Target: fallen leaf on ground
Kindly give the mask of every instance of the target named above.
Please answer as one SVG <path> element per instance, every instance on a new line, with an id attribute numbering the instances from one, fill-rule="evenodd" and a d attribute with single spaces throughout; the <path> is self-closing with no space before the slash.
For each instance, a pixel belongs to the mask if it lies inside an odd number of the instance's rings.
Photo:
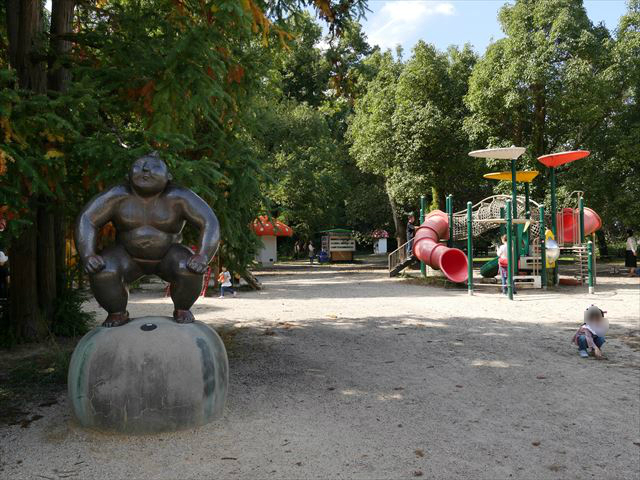
<path id="1" fill-rule="evenodd" d="M 417 470 L 413 472 L 413 476 L 415 477 L 419 477 L 423 475 L 423 472 L 419 470 Z"/>
<path id="2" fill-rule="evenodd" d="M 421 449 L 417 449 L 413 452 L 415 453 L 417 457 L 424 457 L 424 451 Z"/>
<path id="3" fill-rule="evenodd" d="M 535 376 L 537 377 L 535 378 L 540 379 L 546 379 L 547 377 L 543 375 L 540 374 Z"/>
<path id="4" fill-rule="evenodd" d="M 537 447 L 538 446 L 542 443 L 539 441 L 534 441 L 533 440 L 532 445 Z"/>

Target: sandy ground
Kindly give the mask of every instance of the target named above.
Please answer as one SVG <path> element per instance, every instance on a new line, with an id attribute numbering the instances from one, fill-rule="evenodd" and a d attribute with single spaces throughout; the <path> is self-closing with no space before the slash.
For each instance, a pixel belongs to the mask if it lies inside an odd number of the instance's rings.
<path id="1" fill-rule="evenodd" d="M 638 279 L 600 278 L 596 295 L 589 296 L 584 288 L 564 288 L 561 292 L 523 291 L 512 302 L 487 288 L 471 297 L 463 290 L 421 286 L 385 277 L 385 271 L 299 266 L 258 273 L 266 288 L 262 291 L 242 293 L 236 298 L 203 298 L 194 307 L 197 318 L 224 332 L 230 360 L 230 391 L 224 419 L 194 431 L 130 438 L 86 432 L 73 425 L 63 393 L 58 404 L 33 410 L 44 417 L 25 428 L 14 426 L 0 428 L 0 478 L 88 479 L 333 478 L 578 478 L 627 479 L 640 478 L 640 324 L 640 292 Z M 581 359 L 569 341 L 590 302 L 608 311 L 611 327 L 604 350 L 607 360 Z M 172 308 L 157 288 L 132 295 L 129 312 L 134 316 L 169 314 Z"/>

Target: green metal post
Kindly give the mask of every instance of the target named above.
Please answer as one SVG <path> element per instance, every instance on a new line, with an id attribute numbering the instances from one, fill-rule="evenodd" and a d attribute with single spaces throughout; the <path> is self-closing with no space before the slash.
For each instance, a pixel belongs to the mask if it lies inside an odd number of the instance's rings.
<path id="1" fill-rule="evenodd" d="M 472 210 L 473 204 L 469 201 L 467 204 L 467 243 L 468 265 L 468 294 L 473 296 L 473 240 L 472 217 Z"/>
<path id="2" fill-rule="evenodd" d="M 447 195 L 445 199 L 446 201 L 446 209 L 447 218 L 450 224 L 450 196 L 451 195 Z M 447 246 L 451 248 L 451 235 L 449 234 L 449 238 L 447 241 Z M 449 226 L 449 231 L 450 233 L 450 225 Z"/>
<path id="3" fill-rule="evenodd" d="M 516 172 L 516 160 L 512 158 L 511 163 L 512 189 L 512 202 L 513 214 L 512 218 L 515 219 L 517 218 L 517 195 Z"/>
<path id="4" fill-rule="evenodd" d="M 512 158 L 511 163 L 512 191 L 512 206 L 513 210 L 512 219 L 518 218 L 517 211 L 517 189 L 516 174 L 517 176 L 516 167 L 516 160 Z M 515 233 L 515 238 L 513 246 L 514 252 L 514 261 L 512 269 L 515 273 L 518 269 L 520 242 L 519 240 L 520 236 L 517 230 Z"/>
<path id="5" fill-rule="evenodd" d="M 557 233 L 557 212 L 556 189 L 556 172 L 554 167 L 550 167 L 551 181 L 551 229 L 554 235 L 555 240 L 560 245 L 559 239 Z M 558 284 L 558 263 L 557 260 L 555 266 L 553 269 L 553 282 L 554 286 Z"/>
<path id="6" fill-rule="evenodd" d="M 541 273 L 541 280 L 542 288 L 545 289 L 547 288 L 547 281 L 546 258 L 546 240 L 545 233 L 546 229 L 545 224 L 544 210 L 544 206 L 541 206 L 539 210 L 540 236 L 540 249 L 541 265 L 540 269 Z"/>
<path id="7" fill-rule="evenodd" d="M 593 269 L 594 261 L 594 251 L 593 242 L 589 240 L 588 245 L 588 288 L 589 294 L 594 294 L 594 267 Z"/>
<path id="8" fill-rule="evenodd" d="M 453 197 L 451 193 L 448 197 L 449 199 L 449 215 L 448 219 L 449 223 L 449 242 L 448 246 L 452 248 L 454 240 L 453 215 L 454 211 L 453 204 Z"/>
<path id="9" fill-rule="evenodd" d="M 580 245 L 584 244 L 585 239 L 584 222 L 584 204 L 583 197 L 579 197 L 579 231 Z"/>
<path id="10" fill-rule="evenodd" d="M 510 200 L 507 200 L 506 211 L 507 233 L 508 262 L 508 295 L 510 300 L 513 300 L 513 240 L 513 236 L 511 202 Z"/>
<path id="11" fill-rule="evenodd" d="M 530 185 L 527 181 L 525 184 L 525 219 L 531 219 L 530 204 Z M 530 228 L 528 228 L 526 233 L 525 242 L 525 255 L 529 255 L 530 251 L 529 249 L 530 241 Z"/>
<path id="12" fill-rule="evenodd" d="M 420 225 L 422 225 L 424 221 L 425 216 L 426 204 L 426 199 L 424 195 L 421 195 L 420 200 L 420 206 L 421 204 L 420 213 Z M 422 260 L 420 263 L 420 269 L 422 277 L 426 277 L 426 266 L 425 264 Z"/>

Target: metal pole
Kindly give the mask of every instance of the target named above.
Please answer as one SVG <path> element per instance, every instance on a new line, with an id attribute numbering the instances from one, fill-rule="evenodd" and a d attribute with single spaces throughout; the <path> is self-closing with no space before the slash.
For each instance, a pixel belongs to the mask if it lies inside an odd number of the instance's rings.
<path id="1" fill-rule="evenodd" d="M 542 288 L 545 289 L 547 288 L 547 281 L 546 258 L 546 238 L 545 233 L 546 229 L 545 224 L 544 210 L 544 206 L 541 206 L 539 210 L 540 234 L 540 244 L 541 272 L 541 280 Z"/>
<path id="2" fill-rule="evenodd" d="M 447 217 L 449 224 L 449 237 L 447 241 L 447 246 L 451 248 L 451 243 L 450 226 L 451 228 L 450 221 L 450 195 L 447 195 L 445 199 L 446 211 Z"/>
<path id="3" fill-rule="evenodd" d="M 556 174 L 555 167 L 550 167 L 551 181 L 551 229 L 554 235 L 556 242 L 560 245 L 561 243 L 558 237 L 557 232 L 557 213 L 556 190 Z M 553 281 L 554 287 L 558 282 L 558 262 L 557 260 L 553 269 Z"/>
<path id="4" fill-rule="evenodd" d="M 594 253 L 593 242 L 589 240 L 588 245 L 588 286 L 589 284 L 588 290 L 589 294 L 594 294 L 594 267 L 593 269 L 594 261 Z"/>
<path id="5" fill-rule="evenodd" d="M 584 244 L 585 239 L 584 222 L 584 203 L 582 195 L 579 199 L 579 219 L 580 245 Z"/>
<path id="6" fill-rule="evenodd" d="M 516 172 L 516 160 L 512 158 L 511 163 L 512 189 L 512 200 L 513 214 L 512 218 L 515 219 L 517 218 L 517 195 Z"/>
<path id="7" fill-rule="evenodd" d="M 451 193 L 449 196 L 449 219 L 448 217 L 449 223 L 449 247 L 453 246 L 454 239 L 453 216 L 454 211 L 453 210 L 453 197 Z"/>
<path id="8" fill-rule="evenodd" d="M 425 195 L 421 195 L 420 200 L 420 206 L 421 204 L 420 213 L 420 225 L 422 225 L 425 217 L 426 201 Z M 423 260 L 420 263 L 420 269 L 422 277 L 426 277 L 426 266 Z"/>
<path id="9" fill-rule="evenodd" d="M 527 181 L 525 184 L 525 219 L 531 219 L 530 204 L 530 185 Z M 531 229 L 530 226 L 527 230 L 525 239 L 526 255 L 530 255 L 530 233 Z"/>
<path id="10" fill-rule="evenodd" d="M 473 204 L 469 201 L 467 204 L 467 243 L 468 265 L 468 294 L 473 296 L 473 240 L 472 217 L 472 210 Z"/>
<path id="11" fill-rule="evenodd" d="M 508 257 L 508 295 L 510 300 L 513 300 L 513 255 L 512 220 L 511 201 L 507 199 L 506 206 L 507 237 Z"/>

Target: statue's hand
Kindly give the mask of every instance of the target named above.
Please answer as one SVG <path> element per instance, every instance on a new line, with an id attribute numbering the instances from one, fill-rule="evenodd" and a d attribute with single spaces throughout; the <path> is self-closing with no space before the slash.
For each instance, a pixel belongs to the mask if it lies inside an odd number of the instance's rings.
<path id="1" fill-rule="evenodd" d="M 195 254 L 188 260 L 187 265 L 188 269 L 195 273 L 202 274 L 207 270 L 208 264 L 207 258 L 203 255 L 199 254 Z"/>
<path id="2" fill-rule="evenodd" d="M 104 260 L 101 256 L 97 255 L 90 255 L 85 262 L 85 271 L 90 274 L 99 272 L 105 268 L 105 264 Z"/>

